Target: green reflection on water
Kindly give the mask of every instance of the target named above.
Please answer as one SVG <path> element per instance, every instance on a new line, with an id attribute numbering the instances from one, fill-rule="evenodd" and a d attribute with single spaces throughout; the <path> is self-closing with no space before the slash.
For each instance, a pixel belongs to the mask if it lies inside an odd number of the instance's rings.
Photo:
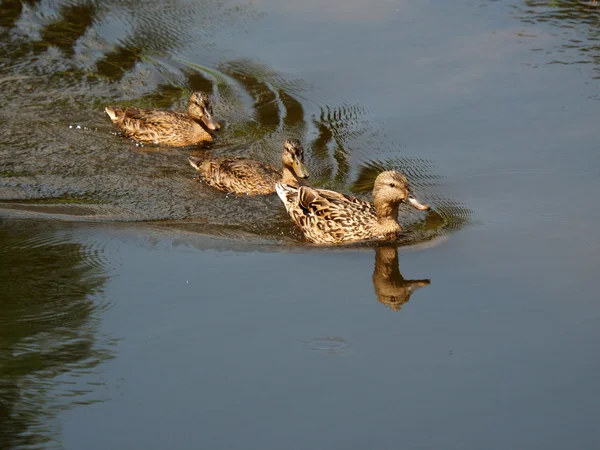
<path id="1" fill-rule="evenodd" d="M 3 282 L 0 297 L 2 312 L 0 323 L 0 436 L 0 448 L 40 447 L 58 438 L 51 421 L 58 411 L 78 404 L 98 401 L 98 395 L 91 386 L 81 386 L 77 373 L 88 372 L 112 355 L 106 340 L 99 336 L 97 319 L 93 314 L 101 305 L 102 288 L 106 280 L 99 265 L 94 260 L 94 253 L 81 244 L 69 241 L 68 236 L 62 236 L 50 225 L 3 221 L 0 225 L 0 278 Z"/>

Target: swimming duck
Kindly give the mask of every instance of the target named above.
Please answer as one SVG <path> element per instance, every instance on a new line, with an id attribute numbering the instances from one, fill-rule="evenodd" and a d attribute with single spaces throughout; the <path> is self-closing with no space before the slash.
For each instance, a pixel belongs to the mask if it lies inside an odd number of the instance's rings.
<path id="1" fill-rule="evenodd" d="M 276 183 L 280 182 L 286 185 L 298 186 L 302 183 L 298 181 L 309 177 L 309 173 L 304 164 L 304 151 L 299 139 L 287 139 L 284 145 L 284 149 L 281 155 L 283 170 L 279 171 L 271 166 L 260 162 L 242 157 L 188 157 L 189 163 L 201 174 L 197 177 L 207 184 L 220 190 L 237 194 L 258 195 L 264 195 L 274 193 Z"/>
<path id="2" fill-rule="evenodd" d="M 196 92 L 190 97 L 187 114 L 168 110 L 156 110 L 127 107 L 109 106 L 104 109 L 112 121 L 127 137 L 143 144 L 154 144 L 170 146 L 186 146 L 208 141 L 212 141 L 212 136 L 200 125 L 200 121 L 210 130 L 217 130 L 221 127 L 214 118 L 210 96 L 201 92 Z"/>
<path id="3" fill-rule="evenodd" d="M 412 195 L 407 179 L 398 171 L 384 171 L 376 177 L 373 192 L 373 204 L 334 191 L 315 189 L 309 186 L 294 187 L 279 183 L 276 187 L 277 192 L 291 218 L 301 229 L 308 240 L 314 243 L 325 244 L 337 244 L 368 240 L 394 240 L 402 229 L 397 220 L 399 203 L 404 202 L 420 210 L 429 210 L 429 206 L 420 202 Z"/>

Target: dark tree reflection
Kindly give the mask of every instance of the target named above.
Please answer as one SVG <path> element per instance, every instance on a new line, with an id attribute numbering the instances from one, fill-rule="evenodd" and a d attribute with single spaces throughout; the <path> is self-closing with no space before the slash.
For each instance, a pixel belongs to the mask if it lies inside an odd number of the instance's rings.
<path id="1" fill-rule="evenodd" d="M 7 31 L 13 28 L 16 22 L 21 16 L 23 9 L 26 5 L 31 6 L 38 4 L 40 0 L 3 0 L 0 4 L 0 27 L 5 28 Z"/>
<path id="2" fill-rule="evenodd" d="M 0 448 L 40 447 L 54 437 L 50 425 L 51 419 L 62 408 L 68 408 L 75 399 L 79 402 L 92 402 L 93 398 L 69 392 L 62 400 L 54 390 L 58 384 L 82 371 L 91 369 L 111 355 L 104 342 L 100 342 L 94 311 L 98 308 L 105 278 L 89 251 L 82 245 L 59 238 L 52 227 L 30 224 L 23 226 L 18 222 L 0 223 L 0 277 L 2 284 L 0 303 L 2 314 L 0 323 Z M 66 385 L 60 391 L 75 389 Z"/>
<path id="3" fill-rule="evenodd" d="M 55 46 L 61 49 L 68 57 L 72 56 L 75 52 L 74 48 L 77 42 L 93 24 L 99 8 L 92 4 L 75 5 L 61 6 L 60 13 L 60 19 L 51 23 L 43 29 L 41 34 L 42 40 L 40 44 L 43 49 L 49 46 Z"/>

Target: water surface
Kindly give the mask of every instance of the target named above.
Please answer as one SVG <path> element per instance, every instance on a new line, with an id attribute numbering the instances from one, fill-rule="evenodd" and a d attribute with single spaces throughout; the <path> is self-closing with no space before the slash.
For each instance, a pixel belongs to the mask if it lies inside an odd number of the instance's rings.
<path id="1" fill-rule="evenodd" d="M 0 5 L 0 273 L 2 282 L 0 336 L 0 448 L 199 448 L 284 448 L 532 449 L 597 448 L 599 304 L 597 300 L 600 241 L 596 232 L 599 214 L 593 203 L 599 191 L 597 41 L 598 7 L 586 2 L 482 1 L 451 2 L 357 1 L 309 2 L 161 1 L 4 1 Z M 396 247 L 321 248 L 305 244 L 274 197 L 231 197 L 193 182 L 187 155 L 203 153 L 247 155 L 276 164 L 286 136 L 303 140 L 313 183 L 366 197 L 375 173 L 384 168 L 400 168 L 435 211 L 429 215 L 405 212 L 408 237 Z M 210 147 L 178 149 L 137 147 L 115 133 L 102 109 L 107 104 L 134 104 L 182 109 L 192 90 L 211 91 L 223 129 Z"/>

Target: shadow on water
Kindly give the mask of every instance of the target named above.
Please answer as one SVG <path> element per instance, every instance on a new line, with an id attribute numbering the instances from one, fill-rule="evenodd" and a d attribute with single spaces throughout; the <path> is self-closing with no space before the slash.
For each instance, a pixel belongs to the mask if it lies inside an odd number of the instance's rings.
<path id="1" fill-rule="evenodd" d="M 108 342 L 98 333 L 95 312 L 108 306 L 100 301 L 105 277 L 98 257 L 99 249 L 72 242 L 63 225 L 58 232 L 52 225 L 40 224 L 23 227 L 20 222 L 6 222 L 0 223 L 0 278 L 2 282 L 0 335 L 0 448 L 36 448 L 44 446 L 57 437 L 57 430 L 52 428 L 52 420 L 58 412 L 78 404 L 88 404 L 99 401 L 97 387 L 79 380 L 82 374 L 91 372 L 99 363 L 113 357 Z"/>
<path id="2" fill-rule="evenodd" d="M 12 1 L 2 2 L 2 33 L 6 38 L 0 49 L 6 60 L 0 67 L 0 118 L 5 124 L 0 141 L 0 214 L 5 217 L 32 217 L 70 220 L 115 221 L 166 221 L 192 223 L 197 232 L 236 236 L 249 232 L 296 242 L 299 238 L 276 196 L 247 198 L 230 196 L 191 181 L 194 173 L 186 160 L 189 154 L 198 151 L 249 156 L 278 166 L 283 141 L 292 136 L 304 141 L 313 185 L 369 197 L 368 191 L 353 188 L 372 184 L 376 169 L 400 167 L 428 201 L 432 198 L 441 221 L 436 222 L 438 235 L 466 223 L 470 211 L 444 196 L 437 196 L 429 179 L 440 181 L 427 161 L 402 155 L 401 150 L 379 142 L 379 131 L 359 104 L 320 105 L 311 87 L 301 80 L 291 79 L 258 62 L 245 59 L 214 62 L 209 50 L 216 35 L 223 32 L 217 23 L 241 23 L 261 17 L 250 6 L 231 8 L 209 1 L 188 4 L 180 1 L 151 2 L 141 11 L 135 2 L 114 2 L 58 1 L 50 5 Z M 163 149 L 155 147 L 139 148 L 116 134 L 102 108 L 108 104 L 184 109 L 190 92 L 197 90 L 213 92 L 215 113 L 225 126 L 209 149 Z M 203 65 L 190 61 L 183 50 L 191 44 L 205 49 L 207 57 Z M 408 224 L 424 222 L 409 211 L 403 220 Z M 374 159 L 383 152 L 389 157 L 382 163 Z"/>

